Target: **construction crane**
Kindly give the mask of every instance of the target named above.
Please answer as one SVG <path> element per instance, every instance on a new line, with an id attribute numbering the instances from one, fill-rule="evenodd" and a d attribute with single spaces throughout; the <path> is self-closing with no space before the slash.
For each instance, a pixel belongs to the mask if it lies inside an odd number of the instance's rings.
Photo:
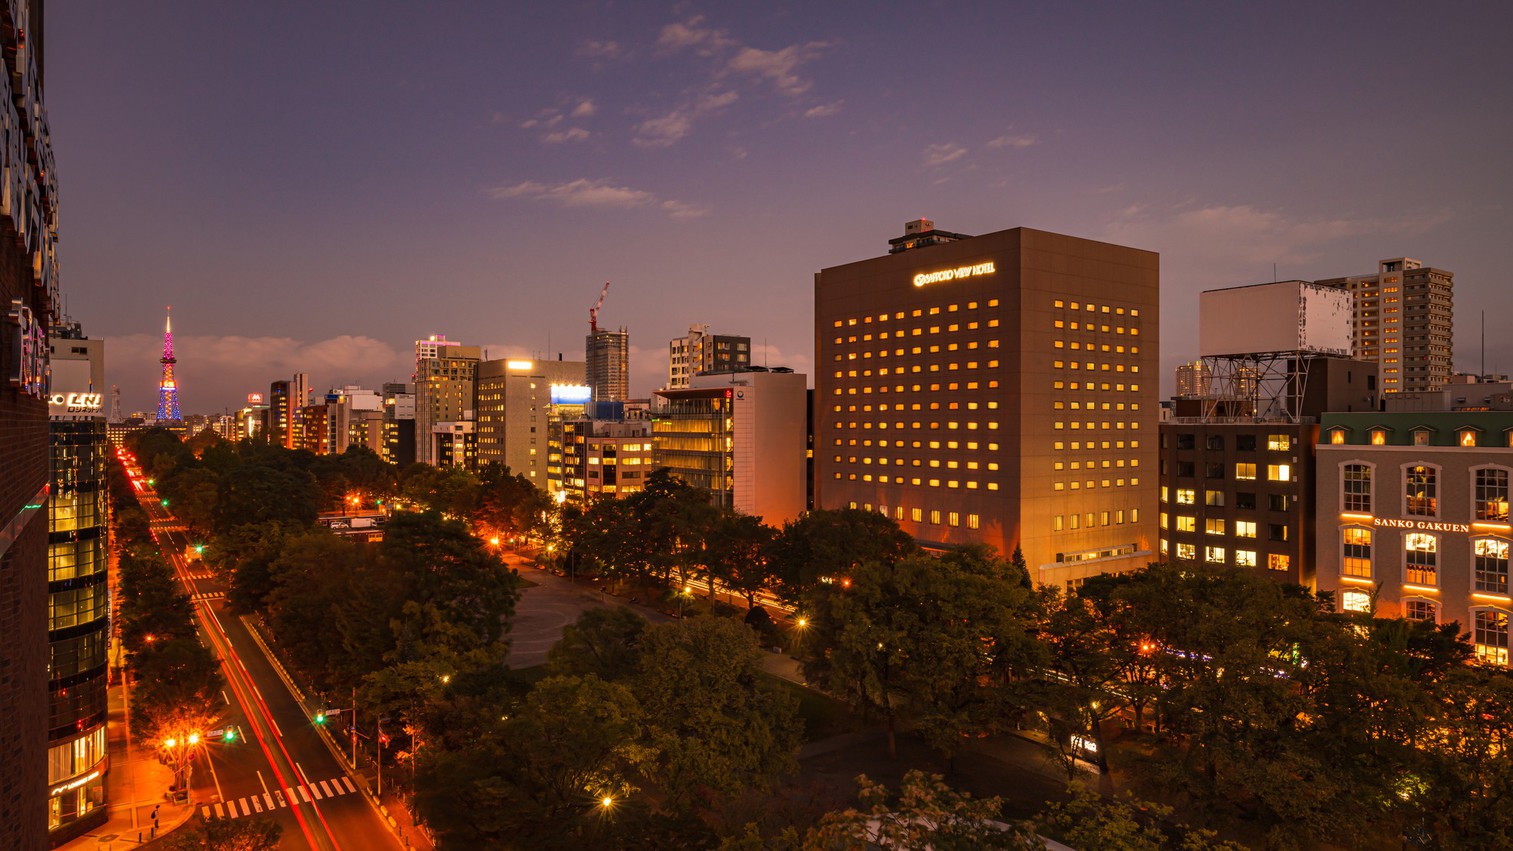
<path id="1" fill-rule="evenodd" d="M 607 281 L 603 287 L 596 303 L 589 311 L 591 333 L 595 333 L 598 331 L 597 318 L 598 313 L 604 301 L 610 282 Z"/>

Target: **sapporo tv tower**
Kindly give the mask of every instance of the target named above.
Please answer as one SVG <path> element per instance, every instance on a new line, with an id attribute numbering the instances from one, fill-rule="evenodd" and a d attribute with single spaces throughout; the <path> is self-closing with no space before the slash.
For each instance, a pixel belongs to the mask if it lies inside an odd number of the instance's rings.
<path id="1" fill-rule="evenodd" d="M 171 327 L 171 307 L 168 307 L 169 313 L 165 326 L 163 354 L 160 360 L 162 367 L 162 375 L 159 387 L 159 399 L 157 413 L 157 422 L 182 422 L 182 417 L 174 371 L 175 360 Z"/>

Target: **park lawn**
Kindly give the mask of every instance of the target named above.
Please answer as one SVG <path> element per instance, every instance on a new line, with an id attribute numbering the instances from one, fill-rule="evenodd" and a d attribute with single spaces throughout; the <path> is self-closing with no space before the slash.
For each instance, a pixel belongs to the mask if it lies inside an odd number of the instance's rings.
<path id="1" fill-rule="evenodd" d="M 777 690 L 791 695 L 798 700 L 798 713 L 804 724 L 803 741 L 807 743 L 858 730 L 864 726 L 862 719 L 854 713 L 842 702 L 820 692 L 772 675 L 764 673 L 762 677 Z"/>

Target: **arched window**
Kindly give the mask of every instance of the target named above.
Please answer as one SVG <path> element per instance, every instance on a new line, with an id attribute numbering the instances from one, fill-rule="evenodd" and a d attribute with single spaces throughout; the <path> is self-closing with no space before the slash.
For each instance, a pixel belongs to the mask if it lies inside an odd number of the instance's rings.
<path id="1" fill-rule="evenodd" d="M 1472 611 L 1473 629 L 1473 640 L 1476 656 L 1482 662 L 1506 667 L 1509 662 L 1509 616 L 1507 612 L 1495 609 L 1478 609 Z"/>
<path id="2" fill-rule="evenodd" d="M 1405 466 L 1404 474 L 1405 514 L 1411 516 L 1438 517 L 1437 475 L 1439 471 L 1433 466 L 1418 464 Z"/>
<path id="3" fill-rule="evenodd" d="M 1347 612 L 1368 613 L 1372 611 L 1370 594 L 1360 589 L 1343 589 L 1340 595 L 1341 609 Z"/>
<path id="4" fill-rule="evenodd" d="M 1357 463 L 1342 464 L 1342 481 L 1343 485 L 1342 510 L 1349 512 L 1371 513 L 1373 509 L 1372 498 L 1372 465 Z"/>
<path id="5" fill-rule="evenodd" d="M 1437 585 L 1437 567 L 1438 537 L 1432 534 L 1422 533 L 1409 533 L 1404 536 L 1406 583 L 1432 587 Z"/>
<path id="6" fill-rule="evenodd" d="M 1341 571 L 1343 576 L 1369 579 L 1372 575 L 1372 558 L 1373 530 L 1369 528 L 1350 526 L 1342 529 Z"/>
<path id="7" fill-rule="evenodd" d="M 1433 623 L 1438 623 L 1439 604 L 1435 601 L 1423 598 L 1407 598 L 1403 600 L 1403 618 L 1414 621 L 1427 621 Z"/>
<path id="8" fill-rule="evenodd" d="M 1509 470 L 1500 468 L 1476 468 L 1474 472 L 1474 504 L 1475 520 L 1504 523 L 1509 521 Z"/>
<path id="9" fill-rule="evenodd" d="M 1508 561 L 1509 542 L 1494 538 L 1478 538 L 1473 541 L 1474 569 L 1474 589 L 1479 592 L 1507 594 L 1509 590 Z"/>

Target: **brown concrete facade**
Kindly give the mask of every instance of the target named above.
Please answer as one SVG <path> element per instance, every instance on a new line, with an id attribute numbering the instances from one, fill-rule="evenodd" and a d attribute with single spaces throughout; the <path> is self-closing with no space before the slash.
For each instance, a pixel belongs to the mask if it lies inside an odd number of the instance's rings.
<path id="1" fill-rule="evenodd" d="M 1019 544 L 1037 582 L 1066 583 L 1100 573 L 1142 566 L 1155 558 L 1159 257 L 1152 252 L 1019 227 L 824 269 L 815 277 L 816 371 L 814 406 L 815 507 L 856 507 L 886 513 L 926 546 L 988 543 L 1007 555 Z"/>
<path id="2" fill-rule="evenodd" d="M 1513 414 L 1502 412 L 1327 415 L 1323 419 L 1318 447 L 1317 506 L 1318 588 L 1335 593 L 1337 609 L 1375 612 L 1376 617 L 1401 617 L 1459 623 L 1483 660 L 1508 666 L 1513 602 L 1509 585 L 1509 557 L 1513 544 L 1508 505 L 1513 474 Z"/>

